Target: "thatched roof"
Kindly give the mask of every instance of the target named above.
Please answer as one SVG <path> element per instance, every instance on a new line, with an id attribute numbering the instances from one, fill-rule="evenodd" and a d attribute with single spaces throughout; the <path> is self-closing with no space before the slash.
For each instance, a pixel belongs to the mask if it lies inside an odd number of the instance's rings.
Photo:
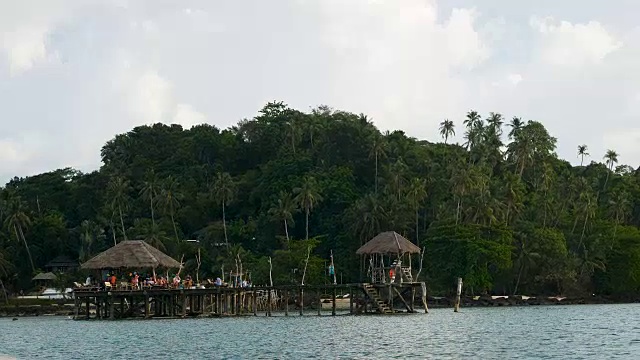
<path id="1" fill-rule="evenodd" d="M 31 279 L 34 281 L 42 280 L 43 281 L 52 281 L 57 279 L 57 276 L 54 274 L 50 272 L 46 272 L 48 273 L 40 273 L 38 274 L 34 277 Z"/>
<path id="2" fill-rule="evenodd" d="M 55 257 L 55 258 L 45 265 L 45 267 L 74 267 L 78 265 L 77 261 L 73 260 L 68 257 L 64 255 L 62 255 Z"/>
<path id="3" fill-rule="evenodd" d="M 372 239 L 357 250 L 356 254 L 360 255 L 367 254 L 393 254 L 416 253 L 420 253 L 421 249 L 402 236 L 394 231 L 387 231 L 379 234 Z"/>
<path id="4" fill-rule="evenodd" d="M 169 268 L 176 268 L 180 267 L 180 263 L 142 240 L 130 240 L 123 241 L 94 257 L 81 265 L 81 269 L 107 269 L 130 268 L 156 268 L 160 267 Z"/>

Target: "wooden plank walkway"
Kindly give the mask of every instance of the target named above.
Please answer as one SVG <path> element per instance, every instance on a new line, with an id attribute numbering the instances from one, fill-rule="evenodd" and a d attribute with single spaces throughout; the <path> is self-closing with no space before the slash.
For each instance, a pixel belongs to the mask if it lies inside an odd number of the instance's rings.
<path id="1" fill-rule="evenodd" d="M 289 316 L 291 310 L 297 310 L 300 317 L 310 310 L 315 310 L 321 315 L 322 303 L 329 301 L 331 305 L 331 314 L 335 316 L 338 311 L 337 300 L 348 295 L 349 302 L 348 315 L 367 314 L 392 314 L 417 312 L 414 307 L 417 288 L 420 293 L 422 309 L 427 313 L 426 296 L 426 285 L 422 282 L 395 284 L 372 284 L 364 283 L 329 285 L 304 285 L 258 286 L 247 288 L 219 287 L 182 289 L 149 288 L 138 290 L 95 290 L 78 288 L 74 290 L 75 319 L 118 319 L 139 318 L 143 319 L 158 318 L 168 318 L 242 316 L 264 314 L 271 317 L 275 312 Z M 399 311 L 394 305 L 403 305 Z"/>

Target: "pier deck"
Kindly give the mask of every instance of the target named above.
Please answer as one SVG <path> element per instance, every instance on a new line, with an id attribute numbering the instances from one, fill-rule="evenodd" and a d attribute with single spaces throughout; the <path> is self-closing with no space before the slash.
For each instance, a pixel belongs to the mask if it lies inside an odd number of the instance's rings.
<path id="1" fill-rule="evenodd" d="M 286 316 L 295 311 L 301 316 L 311 311 L 321 315 L 322 302 L 331 304 L 331 314 L 336 316 L 338 299 L 349 298 L 349 308 L 347 314 L 353 315 L 374 313 L 382 314 L 412 313 L 417 312 L 414 306 L 417 294 L 423 311 L 428 312 L 426 301 L 426 289 L 424 281 L 404 283 L 381 284 L 357 283 L 353 284 L 305 285 L 259 286 L 247 288 L 218 287 L 182 289 L 148 288 L 137 290 L 118 289 L 110 290 L 87 289 L 79 288 L 74 290 L 75 319 L 86 319 L 171 318 L 230 316 L 242 316 L 264 314 L 270 316 L 275 312 L 281 312 Z"/>

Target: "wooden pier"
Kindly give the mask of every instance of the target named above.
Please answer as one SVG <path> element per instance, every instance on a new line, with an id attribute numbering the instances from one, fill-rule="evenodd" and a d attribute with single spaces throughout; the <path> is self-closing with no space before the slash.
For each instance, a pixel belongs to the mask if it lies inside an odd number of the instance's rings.
<path id="1" fill-rule="evenodd" d="M 341 310 L 344 315 L 416 313 L 415 302 L 427 313 L 425 282 L 406 282 L 388 284 L 373 284 L 367 283 L 328 285 L 297 285 L 247 288 L 219 287 L 183 289 L 148 288 L 137 290 L 104 290 L 79 288 L 74 290 L 75 319 L 131 319 L 172 318 L 271 315 L 275 313 L 286 316 L 297 313 L 301 316 L 315 313 L 321 316 L 323 303 L 331 304 L 331 315 L 335 315 Z M 337 304 L 341 299 L 348 299 L 349 305 L 348 309 L 339 308 Z"/>

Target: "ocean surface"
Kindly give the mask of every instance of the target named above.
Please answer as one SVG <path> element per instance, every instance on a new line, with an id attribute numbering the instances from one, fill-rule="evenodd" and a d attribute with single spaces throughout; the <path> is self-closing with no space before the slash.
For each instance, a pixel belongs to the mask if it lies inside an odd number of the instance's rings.
<path id="1" fill-rule="evenodd" d="M 451 309 L 432 309 L 429 314 L 413 314 L 394 316 L 317 316 L 310 312 L 304 316 L 264 316 L 237 318 L 215 318 L 163 320 L 75 321 L 62 317 L 19 318 L 16 322 L 9 318 L 0 318 L 0 358 L 37 359 L 323 359 L 614 359 L 640 359 L 640 304 L 622 305 L 591 305 L 478 308 L 464 308 L 457 314 Z"/>

